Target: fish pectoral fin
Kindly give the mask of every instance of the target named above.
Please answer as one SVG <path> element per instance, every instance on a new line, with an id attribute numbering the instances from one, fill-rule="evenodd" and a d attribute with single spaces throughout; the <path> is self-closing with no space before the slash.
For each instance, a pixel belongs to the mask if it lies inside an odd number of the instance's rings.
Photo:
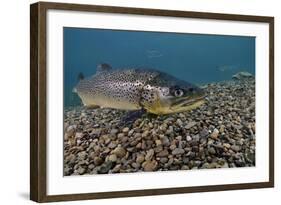
<path id="1" fill-rule="evenodd" d="M 146 113 L 146 110 L 144 109 L 139 109 L 141 110 L 136 110 L 128 112 L 128 113 L 121 118 L 119 125 L 122 126 L 126 125 L 131 124 L 136 120 L 139 118 L 141 118 L 144 113 Z"/>

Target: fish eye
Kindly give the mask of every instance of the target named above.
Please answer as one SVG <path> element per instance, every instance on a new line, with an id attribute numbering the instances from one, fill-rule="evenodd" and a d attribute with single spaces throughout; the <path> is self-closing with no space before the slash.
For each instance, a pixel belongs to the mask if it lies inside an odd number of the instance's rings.
<path id="1" fill-rule="evenodd" d="M 183 95 L 183 91 L 179 89 L 177 89 L 176 91 L 175 89 L 174 95 L 177 97 L 181 97 Z"/>

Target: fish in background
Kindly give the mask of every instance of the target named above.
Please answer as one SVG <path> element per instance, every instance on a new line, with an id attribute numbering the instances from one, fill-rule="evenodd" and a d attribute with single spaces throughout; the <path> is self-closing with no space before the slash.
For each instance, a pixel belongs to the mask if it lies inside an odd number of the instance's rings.
<path id="1" fill-rule="evenodd" d="M 158 58 L 163 56 L 163 54 L 162 53 L 158 51 L 153 49 L 154 50 L 147 50 L 146 52 L 146 56 L 149 58 Z"/>

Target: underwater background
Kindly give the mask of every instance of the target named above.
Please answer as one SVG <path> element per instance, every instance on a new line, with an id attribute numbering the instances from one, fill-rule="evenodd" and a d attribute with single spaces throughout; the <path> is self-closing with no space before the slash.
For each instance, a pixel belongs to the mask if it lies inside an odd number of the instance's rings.
<path id="1" fill-rule="evenodd" d="M 63 47 L 64 51 L 64 107 L 80 105 L 81 102 L 77 94 L 72 92 L 78 81 L 77 77 L 81 71 L 85 77 L 87 77 L 95 74 L 97 65 L 101 63 L 108 63 L 115 69 L 138 68 L 151 68 L 166 72 L 180 79 L 196 84 L 203 84 L 223 81 L 231 79 L 232 75 L 241 71 L 246 71 L 254 75 L 255 73 L 255 37 L 217 35 L 172 33 L 158 32 L 110 30 L 103 29 L 81 28 L 73 28 L 65 27 L 63 34 L 64 43 Z"/>

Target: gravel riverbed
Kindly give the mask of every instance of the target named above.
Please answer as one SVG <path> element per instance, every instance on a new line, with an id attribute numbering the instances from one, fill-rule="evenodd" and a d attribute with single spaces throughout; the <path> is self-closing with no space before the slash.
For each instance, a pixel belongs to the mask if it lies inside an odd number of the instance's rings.
<path id="1" fill-rule="evenodd" d="M 66 108 L 64 114 L 64 176 L 74 175 L 120 173 L 147 171 L 186 170 L 195 169 L 247 167 L 255 166 L 255 83 L 253 79 L 239 81 L 228 81 L 209 84 L 204 86 L 207 95 L 205 104 L 198 108 L 188 112 L 159 116 L 153 116 L 149 114 L 145 114 L 134 122 L 120 126 L 120 121 L 127 112 L 113 109 L 88 109 L 81 107 Z"/>

